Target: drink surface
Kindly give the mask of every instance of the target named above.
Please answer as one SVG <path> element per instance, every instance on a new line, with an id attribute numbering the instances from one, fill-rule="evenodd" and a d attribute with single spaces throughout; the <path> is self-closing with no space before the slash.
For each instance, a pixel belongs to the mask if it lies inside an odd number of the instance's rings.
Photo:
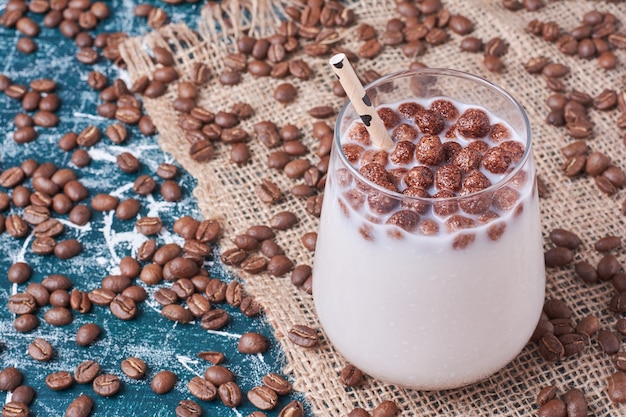
<path id="1" fill-rule="evenodd" d="M 532 156 L 511 158 L 503 172 L 493 172 L 482 163 L 463 173 L 457 190 L 438 188 L 438 167 L 453 164 L 453 156 L 428 167 L 433 173 L 433 183 L 423 188 L 418 201 L 396 194 L 386 194 L 352 174 L 335 152 L 331 159 L 314 265 L 314 299 L 320 320 L 333 345 L 353 364 L 373 376 L 392 383 L 419 389 L 444 389 L 457 387 L 482 379 L 506 365 L 520 352 L 535 328 L 543 302 L 545 279 L 540 231 L 538 201 L 535 186 Z M 414 158 L 405 158 L 401 164 L 394 163 L 392 149 L 384 166 L 386 173 L 401 168 L 403 175 L 367 178 L 385 189 L 406 194 L 412 187 L 407 172 L 422 164 L 416 149 Z M 379 151 L 355 139 L 353 124 L 342 138 L 342 146 L 356 143 L 363 148 L 358 159 L 347 158 L 361 172 L 367 174 L 369 165 L 384 162 Z M 491 149 L 509 141 L 525 146 L 518 135 L 503 122 L 489 115 L 490 127 L 486 142 Z M 465 138 L 452 128 L 459 121 L 458 117 L 448 121 L 438 134 L 442 143 L 455 141 L 465 148 L 486 138 Z M 504 180 L 503 186 L 472 194 L 463 180 L 479 170 L 492 185 Z M 507 136 L 494 141 L 488 140 L 495 124 Z M 418 148 L 422 137 L 431 135 L 418 126 L 419 134 L 410 141 Z M 459 115 L 476 108 L 447 100 L 459 110 Z M 402 117 L 390 130 L 392 138 L 398 125 L 411 122 Z M 437 99 L 418 103 L 429 110 Z M 404 102 L 384 106 L 396 110 Z M 443 191 L 447 199 L 434 198 Z M 470 200 L 470 195 L 481 196 L 478 200 Z M 524 164 L 515 172 L 516 164 Z"/>

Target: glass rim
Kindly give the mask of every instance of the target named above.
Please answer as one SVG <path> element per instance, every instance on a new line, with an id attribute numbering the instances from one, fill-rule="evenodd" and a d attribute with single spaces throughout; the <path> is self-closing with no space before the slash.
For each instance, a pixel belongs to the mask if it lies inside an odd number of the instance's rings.
<path id="1" fill-rule="evenodd" d="M 336 120 L 333 141 L 333 147 L 344 165 L 357 179 L 376 191 L 398 200 L 410 200 L 428 203 L 458 201 L 490 194 L 510 183 L 515 176 L 520 172 L 527 163 L 532 151 L 532 135 L 530 123 L 527 113 L 521 103 L 507 91 L 498 85 L 483 78 L 470 73 L 458 70 L 443 68 L 420 68 L 394 72 L 379 78 L 363 86 L 366 92 L 394 79 L 417 75 L 444 76 L 453 77 L 472 81 L 495 91 L 512 103 L 522 117 L 524 127 L 526 131 L 525 146 L 524 152 L 516 167 L 494 184 L 484 189 L 461 196 L 445 197 L 439 198 L 406 195 L 396 191 L 392 191 L 377 184 L 364 177 L 347 158 L 341 146 L 341 133 L 339 128 L 345 113 L 351 106 L 352 102 L 348 99 L 339 112 Z M 452 96 L 448 98 L 455 100 Z"/>

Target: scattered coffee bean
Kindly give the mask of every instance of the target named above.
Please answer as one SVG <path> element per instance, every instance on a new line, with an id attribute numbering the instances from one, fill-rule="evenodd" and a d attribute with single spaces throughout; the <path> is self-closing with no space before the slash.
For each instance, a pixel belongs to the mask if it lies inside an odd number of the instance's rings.
<path id="1" fill-rule="evenodd" d="M 288 333 L 288 337 L 290 341 L 299 346 L 307 348 L 311 348 L 317 346 L 318 342 L 318 338 L 317 334 L 315 330 L 307 326 L 301 325 L 294 325 Z"/>
<path id="2" fill-rule="evenodd" d="M 88 417 L 91 413 L 94 406 L 94 401 L 88 395 L 84 394 L 80 394 L 76 399 L 71 402 L 66 410 L 65 415 L 67 417 Z"/>
<path id="3" fill-rule="evenodd" d="M 172 390 L 178 379 L 176 375 L 172 372 L 168 370 L 163 370 L 156 373 L 153 377 L 151 381 L 151 387 L 154 392 L 160 395 L 164 394 Z"/>
<path id="4" fill-rule="evenodd" d="M 46 385 L 53 391 L 64 390 L 69 388 L 73 385 L 74 381 L 72 374 L 66 371 L 60 371 L 53 373 L 46 376 L 45 381 Z"/>
<path id="5" fill-rule="evenodd" d="M 115 375 L 111 374 L 103 374 L 97 376 L 93 381 L 92 385 L 95 393 L 103 397 L 108 397 L 113 396 L 118 393 L 121 385 L 119 378 Z"/>

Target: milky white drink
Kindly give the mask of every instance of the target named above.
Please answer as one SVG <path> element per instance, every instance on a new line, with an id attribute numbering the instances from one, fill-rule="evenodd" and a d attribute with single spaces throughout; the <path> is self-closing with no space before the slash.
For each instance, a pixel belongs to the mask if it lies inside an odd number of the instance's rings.
<path id="1" fill-rule="evenodd" d="M 538 202 L 527 120 L 515 101 L 499 89 L 469 75 L 440 70 L 420 72 L 393 76 L 375 91 L 378 108 L 397 146 L 386 154 L 370 145 L 367 132 L 348 107 L 340 116 L 336 135 L 341 135 L 342 150 L 335 147 L 331 156 L 314 264 L 313 293 L 319 319 L 330 340 L 348 361 L 368 374 L 391 383 L 419 389 L 450 389 L 483 379 L 508 364 L 525 346 L 537 323 L 544 299 L 545 277 Z M 410 94 L 421 95 L 421 99 L 402 99 Z M 446 94 L 445 86 L 455 89 Z"/>

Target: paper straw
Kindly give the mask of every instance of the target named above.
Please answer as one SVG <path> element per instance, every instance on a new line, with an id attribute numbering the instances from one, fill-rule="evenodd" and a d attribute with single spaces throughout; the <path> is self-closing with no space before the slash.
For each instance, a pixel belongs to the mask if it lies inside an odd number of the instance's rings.
<path id="1" fill-rule="evenodd" d="M 355 72 L 344 53 L 340 53 L 333 56 L 329 61 L 332 69 L 337 76 L 347 96 L 359 115 L 367 130 L 374 145 L 384 150 L 391 150 L 394 144 L 387 131 L 382 120 L 379 116 L 370 99 L 366 93 Z"/>

